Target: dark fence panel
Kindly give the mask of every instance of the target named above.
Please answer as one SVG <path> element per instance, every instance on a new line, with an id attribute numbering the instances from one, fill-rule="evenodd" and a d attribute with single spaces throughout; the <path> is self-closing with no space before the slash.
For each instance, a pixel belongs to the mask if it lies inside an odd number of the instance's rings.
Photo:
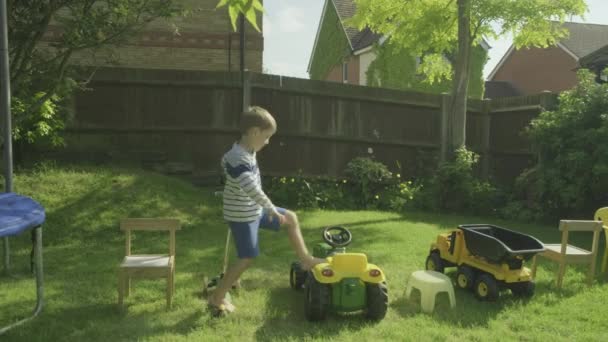
<path id="1" fill-rule="evenodd" d="M 239 136 L 238 121 L 244 100 L 267 108 L 276 118 L 280 130 L 258 158 L 265 174 L 295 174 L 340 176 L 348 162 L 357 156 L 369 156 L 386 164 L 394 171 L 402 172 L 404 177 L 418 177 L 423 171 L 434 169 L 441 146 L 442 96 L 251 73 L 244 74 L 247 85 L 244 89 L 240 73 L 219 72 L 118 69 L 101 69 L 88 85 L 91 90 L 78 93 L 74 101 L 73 115 L 68 123 L 66 140 L 68 145 L 63 155 L 90 153 L 104 154 L 107 158 L 131 160 L 151 164 L 180 164 L 194 176 L 217 173 L 221 156 Z M 467 116 L 467 146 L 481 155 L 480 175 L 493 177 L 504 182 L 510 182 L 533 161 L 529 142 L 522 133 L 532 118 L 536 117 L 542 108 L 554 105 L 556 97 L 550 93 L 532 96 L 492 100 L 470 100 Z"/>

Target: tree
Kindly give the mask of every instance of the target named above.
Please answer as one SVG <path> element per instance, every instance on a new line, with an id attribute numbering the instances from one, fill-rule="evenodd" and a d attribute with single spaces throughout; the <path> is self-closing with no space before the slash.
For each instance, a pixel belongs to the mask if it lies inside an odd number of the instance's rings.
<path id="1" fill-rule="evenodd" d="M 42 137 L 50 138 L 52 144 L 57 145 L 63 142 L 57 131 L 65 125 L 58 109 L 64 99 L 80 86 L 75 80 L 77 67 L 70 63 L 70 59 L 76 52 L 93 51 L 106 47 L 114 47 L 124 42 L 151 21 L 160 18 L 168 18 L 179 12 L 173 0 L 8 0 L 7 5 L 10 75 L 12 95 L 13 135 L 15 140 L 33 142 Z M 58 29 L 61 34 L 53 42 L 47 42 L 42 39 L 51 26 Z"/>
<path id="2" fill-rule="evenodd" d="M 263 8 L 262 4 L 260 0 L 220 0 L 216 8 L 227 6 L 232 26 L 234 31 L 237 31 L 236 21 L 240 14 L 244 15 L 244 16 L 259 33 L 260 30 L 257 24 L 257 16 L 256 11 L 263 12 Z"/>
<path id="3" fill-rule="evenodd" d="M 559 25 L 572 15 L 583 15 L 587 8 L 584 0 L 399 0 L 354 0 L 357 6 L 357 12 L 348 22 L 361 30 L 367 26 L 373 31 L 387 36 L 395 44 L 423 58 L 420 69 L 430 83 L 443 78 L 452 79 L 452 98 L 450 102 L 448 125 L 448 153 L 452 153 L 465 143 L 467 95 L 472 47 L 479 44 L 484 36 L 496 38 L 511 32 L 516 48 L 529 46 L 544 47 L 555 44 L 569 33 Z"/>

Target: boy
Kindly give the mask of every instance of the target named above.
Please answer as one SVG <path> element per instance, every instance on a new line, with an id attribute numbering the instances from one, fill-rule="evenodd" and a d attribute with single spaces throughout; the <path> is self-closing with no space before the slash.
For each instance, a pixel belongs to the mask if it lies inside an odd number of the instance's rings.
<path id="1" fill-rule="evenodd" d="M 224 218 L 228 223 L 233 235 L 239 260 L 229 267 L 217 288 L 208 299 L 208 304 L 216 315 L 233 312 L 236 308 L 224 298 L 232 284 L 236 282 L 240 276 L 252 263 L 255 257 L 259 254 L 258 241 L 258 229 L 262 228 L 278 231 L 281 225 L 286 225 L 289 239 L 304 269 L 309 269 L 325 260 L 314 258 L 308 253 L 301 234 L 297 217 L 294 212 L 275 206 L 262 190 L 260 174 L 257 164 L 256 155 L 268 142 L 277 129 L 276 121 L 268 111 L 260 107 L 254 106 L 243 112 L 240 123 L 241 137 L 222 158 L 222 166 L 226 179 L 223 196 L 223 208 Z"/>

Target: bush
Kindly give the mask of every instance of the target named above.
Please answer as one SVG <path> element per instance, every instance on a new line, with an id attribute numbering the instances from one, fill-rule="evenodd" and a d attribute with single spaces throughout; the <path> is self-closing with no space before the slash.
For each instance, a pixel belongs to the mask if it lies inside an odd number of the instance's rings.
<path id="1" fill-rule="evenodd" d="M 436 173 L 426 180 L 426 189 L 421 192 L 416 203 L 418 207 L 428 210 L 442 210 L 468 212 L 475 214 L 489 214 L 494 212 L 499 203 L 500 198 L 498 190 L 488 182 L 479 180 L 473 175 L 473 166 L 478 162 L 479 156 L 473 152 L 468 150 L 463 146 L 455 151 L 454 160 L 440 164 Z"/>
<path id="2" fill-rule="evenodd" d="M 608 84 L 598 85 L 590 72 L 584 70 L 579 72 L 579 83 L 574 89 L 562 93 L 559 98 L 559 105 L 556 110 L 543 112 L 533 120 L 527 130 L 534 150 L 539 156 L 537 164 L 531 169 L 526 171 L 519 179 L 519 187 L 527 190 L 518 194 L 516 200 L 528 209 L 540 211 L 539 216 L 546 218 L 552 218 L 578 215 L 589 218 L 594 210 L 608 201 Z"/>
<path id="3" fill-rule="evenodd" d="M 384 164 L 365 158 L 356 158 L 349 163 L 345 171 L 349 178 L 336 179 L 327 177 L 304 177 L 301 173 L 293 177 L 264 177 L 264 189 L 269 195 L 273 202 L 280 205 L 296 208 L 347 209 L 365 209 L 402 210 L 411 205 L 422 187 L 410 181 L 402 181 L 400 173 L 392 174 Z"/>
<path id="4" fill-rule="evenodd" d="M 345 179 L 334 179 L 327 177 L 305 177 L 300 173 L 293 177 L 264 177 L 264 189 L 269 195 L 273 202 L 281 206 L 285 206 L 293 208 L 350 209 L 356 208 L 352 199 L 345 190 L 348 186 L 348 181 Z"/>
<path id="5" fill-rule="evenodd" d="M 363 157 L 352 159 L 346 166 L 345 173 L 352 183 L 351 189 L 352 195 L 359 207 L 365 208 L 376 207 L 375 203 L 379 198 L 381 193 L 385 191 L 393 177 L 392 173 L 388 169 L 385 164 Z"/>

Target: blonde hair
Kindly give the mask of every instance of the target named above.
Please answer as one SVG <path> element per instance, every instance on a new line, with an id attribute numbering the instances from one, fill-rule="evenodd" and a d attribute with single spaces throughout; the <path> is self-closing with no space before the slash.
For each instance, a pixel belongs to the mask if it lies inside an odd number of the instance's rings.
<path id="1" fill-rule="evenodd" d="M 273 129 L 275 132 L 277 127 L 276 122 L 272 115 L 265 109 L 261 107 L 257 106 L 250 106 L 247 110 L 243 112 L 241 118 L 240 123 L 240 127 L 241 135 L 245 135 L 250 129 L 256 127 L 262 130 Z"/>

